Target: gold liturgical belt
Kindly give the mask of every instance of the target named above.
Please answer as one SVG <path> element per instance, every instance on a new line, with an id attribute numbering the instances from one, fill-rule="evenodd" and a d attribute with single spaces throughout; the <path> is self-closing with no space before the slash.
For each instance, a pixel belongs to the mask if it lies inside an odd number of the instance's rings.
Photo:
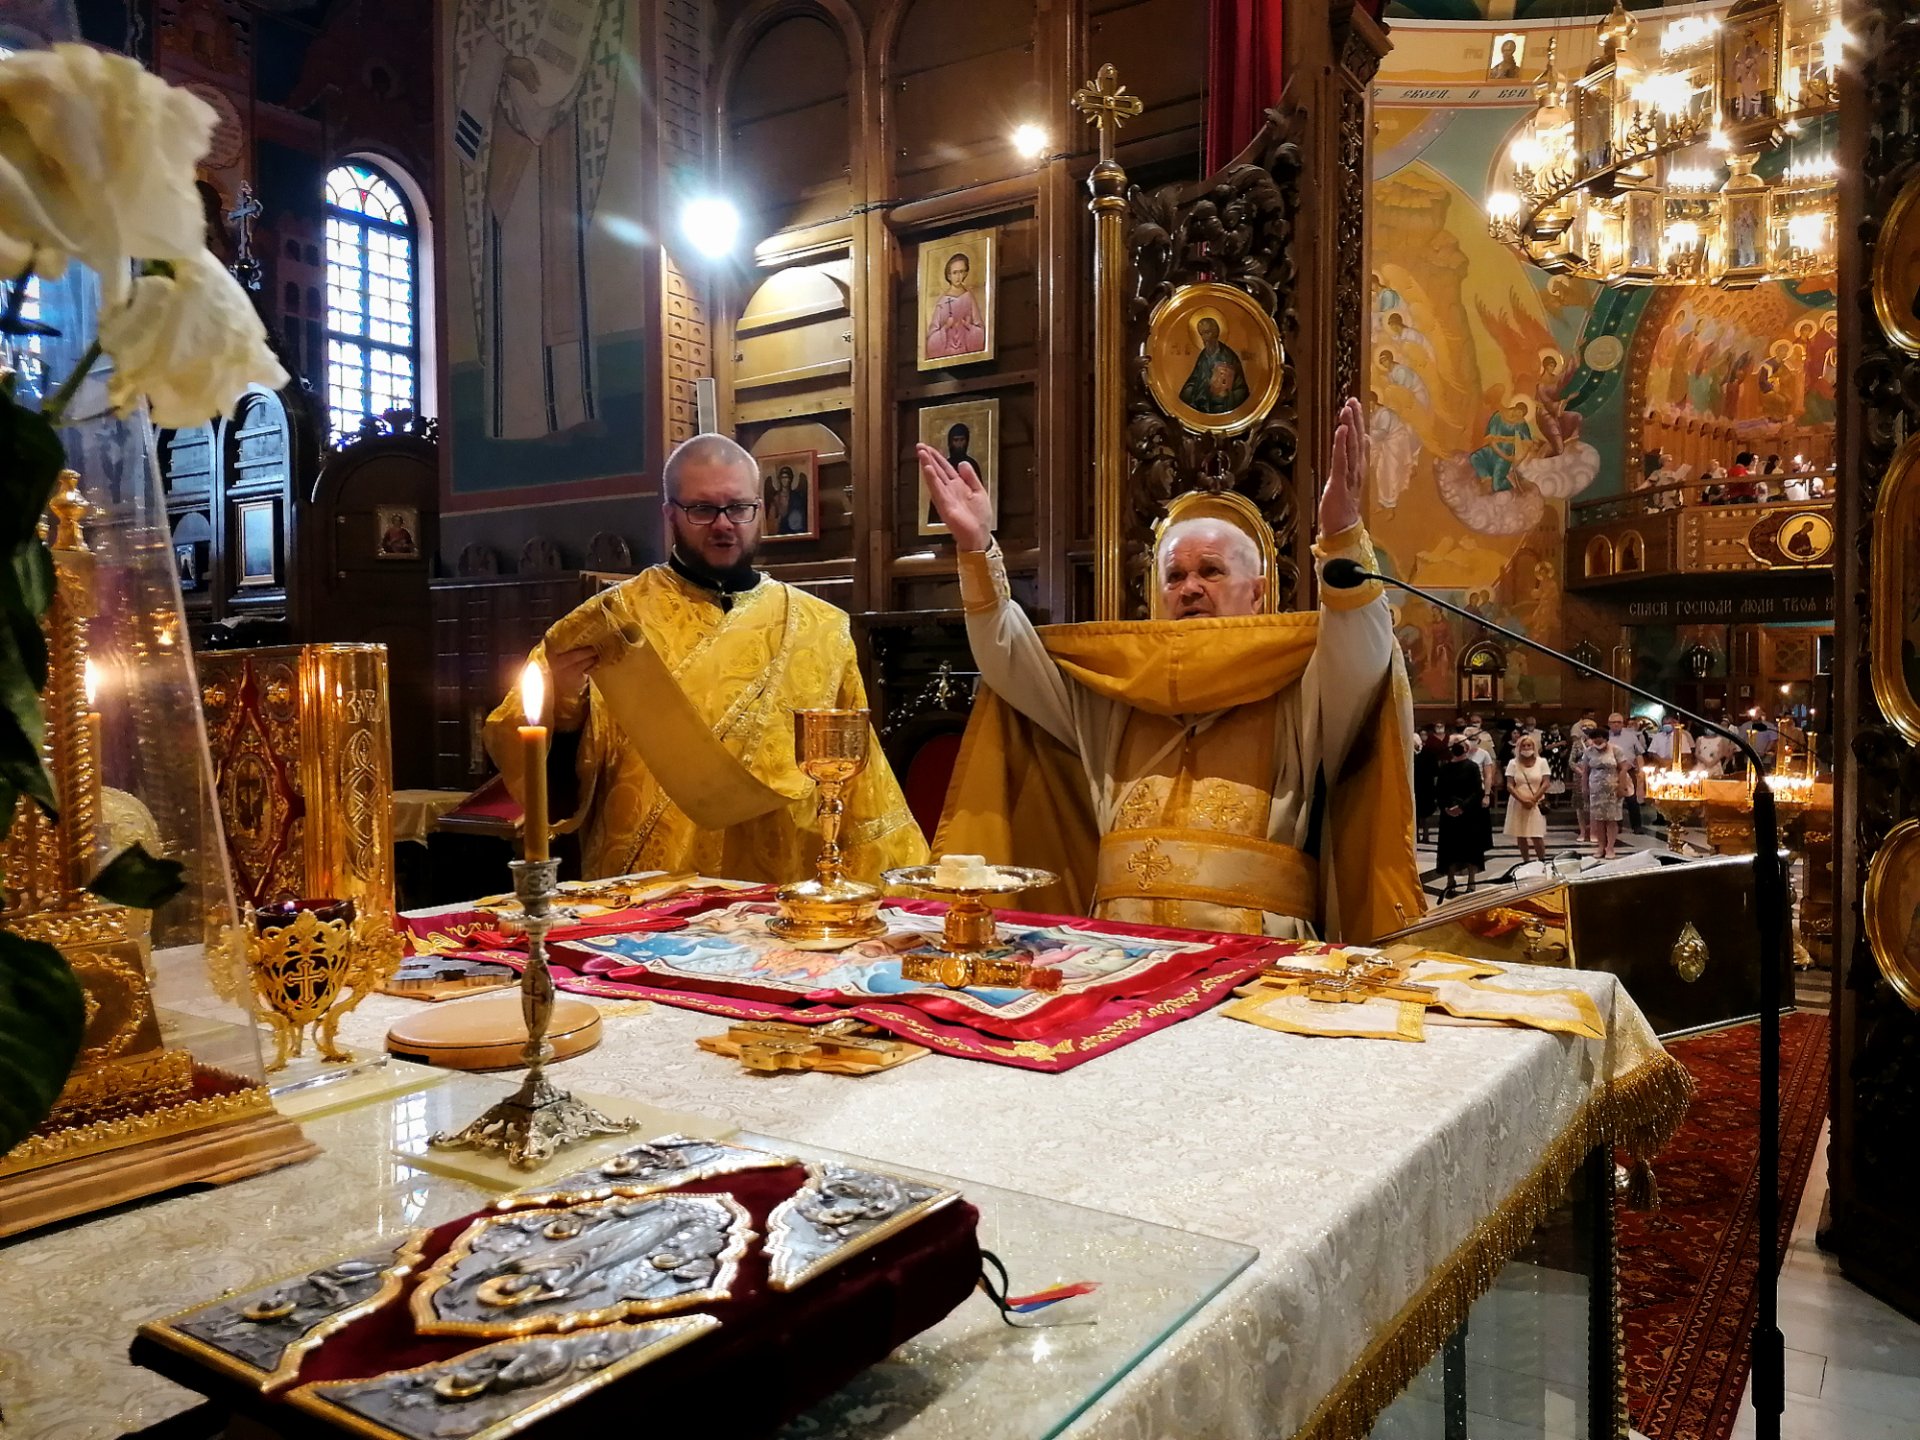
<path id="1" fill-rule="evenodd" d="M 1172 828 L 1144 828 L 1113 831 L 1101 838 L 1095 904 L 1122 899 L 1162 899 L 1199 902 L 1290 916 L 1312 923 L 1319 910 L 1317 861 L 1294 847 L 1228 833 Z"/>

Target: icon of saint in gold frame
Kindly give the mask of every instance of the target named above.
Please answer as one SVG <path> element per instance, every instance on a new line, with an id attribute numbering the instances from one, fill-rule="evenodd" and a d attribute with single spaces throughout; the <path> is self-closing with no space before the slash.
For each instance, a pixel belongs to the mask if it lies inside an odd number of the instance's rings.
<path id="1" fill-rule="evenodd" d="M 1275 320 L 1246 292 L 1221 283 L 1205 283 L 1183 287 L 1158 305 L 1150 319 L 1146 348 L 1148 388 L 1156 403 L 1172 419 L 1190 431 L 1233 435 L 1251 427 L 1269 412 L 1280 396 L 1284 374 L 1284 353 Z"/>

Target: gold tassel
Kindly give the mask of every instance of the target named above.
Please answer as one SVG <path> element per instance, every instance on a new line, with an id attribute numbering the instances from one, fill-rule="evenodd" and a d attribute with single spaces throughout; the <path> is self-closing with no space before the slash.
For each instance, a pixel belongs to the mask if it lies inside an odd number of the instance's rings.
<path id="1" fill-rule="evenodd" d="M 1623 1148 L 1637 1164 L 1646 1162 L 1673 1136 L 1684 1116 L 1693 1088 L 1690 1076 L 1673 1057 L 1660 1050 L 1624 1077 L 1607 1084 L 1589 1098 L 1566 1129 L 1550 1143 L 1538 1165 L 1435 1271 L 1424 1288 L 1399 1311 L 1297 1432 L 1293 1440 L 1363 1440 L 1385 1409 L 1400 1395 L 1465 1320 L 1473 1303 L 1490 1289 L 1504 1265 L 1530 1242 L 1536 1229 L 1558 1207 L 1585 1157 L 1598 1146 Z"/>
<path id="2" fill-rule="evenodd" d="M 1638 1211 L 1653 1211 L 1660 1205 L 1656 1176 L 1650 1163 L 1646 1158 L 1635 1158 L 1627 1169 L 1626 1203 L 1630 1209 Z"/>

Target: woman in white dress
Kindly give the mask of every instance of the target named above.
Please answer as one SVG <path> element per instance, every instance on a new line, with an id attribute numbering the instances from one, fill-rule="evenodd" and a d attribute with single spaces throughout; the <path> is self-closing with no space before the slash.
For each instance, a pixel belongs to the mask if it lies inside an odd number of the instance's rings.
<path id="1" fill-rule="evenodd" d="M 1550 765 L 1540 756 L 1538 743 L 1531 732 L 1522 731 L 1516 742 L 1514 756 L 1505 769 L 1508 799 L 1503 833 L 1516 839 L 1522 863 L 1530 860 L 1546 861 L 1544 803 L 1551 777 Z"/>

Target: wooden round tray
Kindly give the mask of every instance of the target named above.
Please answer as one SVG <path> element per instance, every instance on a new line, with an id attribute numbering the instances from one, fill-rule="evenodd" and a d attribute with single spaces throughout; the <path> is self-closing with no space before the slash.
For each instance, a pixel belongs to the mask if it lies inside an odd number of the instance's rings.
<path id="1" fill-rule="evenodd" d="M 476 1071 L 522 1068 L 527 1033 L 518 992 L 442 1004 L 397 1022 L 387 1033 L 387 1050 L 397 1058 L 447 1068 Z M 556 996 L 547 1036 L 557 1062 L 591 1050 L 601 1039 L 601 1020 L 595 1007 L 583 1000 Z"/>

